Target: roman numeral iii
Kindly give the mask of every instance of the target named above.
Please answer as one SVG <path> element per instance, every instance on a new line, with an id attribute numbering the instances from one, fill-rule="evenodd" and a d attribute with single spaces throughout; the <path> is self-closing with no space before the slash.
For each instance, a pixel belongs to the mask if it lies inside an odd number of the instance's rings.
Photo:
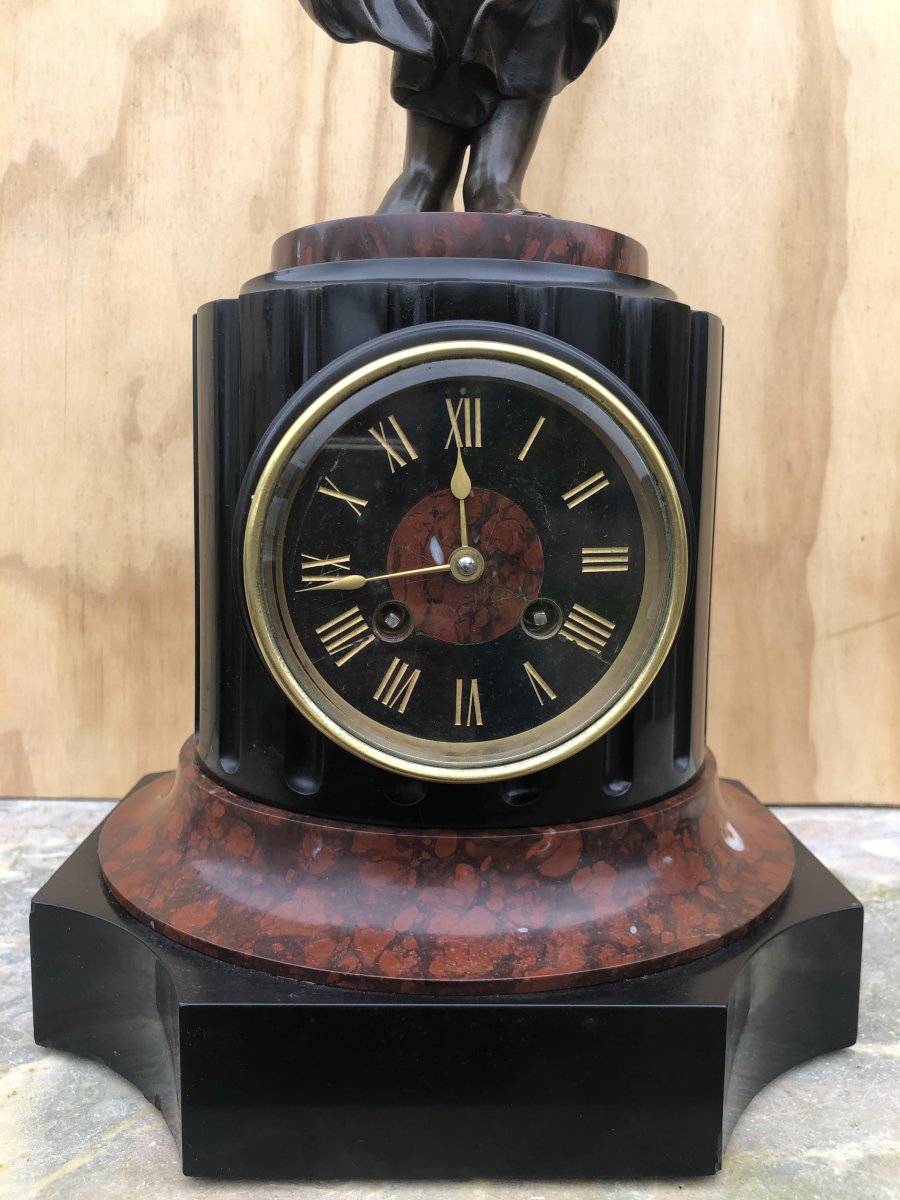
<path id="1" fill-rule="evenodd" d="M 336 666 L 341 667 L 355 655 L 375 640 L 359 608 L 355 606 L 316 628 L 316 632 L 329 655 L 336 660 Z"/>
<path id="2" fill-rule="evenodd" d="M 463 679 L 457 679 L 455 694 L 455 726 L 462 726 L 471 727 L 473 723 L 478 727 L 483 726 L 482 711 L 477 678 L 468 682 L 468 699 L 465 708 L 465 720 L 463 720 L 464 712 L 464 683 Z"/>
<path id="3" fill-rule="evenodd" d="M 628 563 L 629 549 L 626 545 L 616 547 L 587 547 L 582 549 L 582 573 L 617 572 L 628 571 Z"/>
<path id="4" fill-rule="evenodd" d="M 409 664 L 401 662 L 398 658 L 394 658 L 373 695 L 373 699 L 392 709 L 396 707 L 399 713 L 404 714 L 421 673 L 420 669 L 412 670 Z"/>
<path id="5" fill-rule="evenodd" d="M 579 604 L 575 604 L 559 632 L 559 636 L 574 643 L 585 650 L 598 653 L 604 649 L 615 628 L 615 624 Z"/>
<path id="6" fill-rule="evenodd" d="M 603 471 L 599 471 L 584 481 L 563 494 L 562 498 L 566 503 L 568 508 L 572 509 L 585 501 L 609 485 L 609 481 Z"/>
<path id="7" fill-rule="evenodd" d="M 480 448 L 482 444 L 481 415 L 481 401 L 479 396 L 472 398 L 466 395 L 460 398 L 455 408 L 451 399 L 447 397 L 445 402 L 451 428 L 444 447 L 446 451 L 454 440 L 457 448 Z"/>
<path id="8" fill-rule="evenodd" d="M 383 422 L 379 422 L 377 430 L 374 426 L 368 429 L 369 434 L 378 442 L 387 454 L 391 473 L 395 474 L 395 462 L 398 469 L 407 466 L 407 460 L 387 439 Z M 418 460 L 418 455 L 393 415 L 389 415 L 388 422 L 395 434 L 411 460 Z"/>

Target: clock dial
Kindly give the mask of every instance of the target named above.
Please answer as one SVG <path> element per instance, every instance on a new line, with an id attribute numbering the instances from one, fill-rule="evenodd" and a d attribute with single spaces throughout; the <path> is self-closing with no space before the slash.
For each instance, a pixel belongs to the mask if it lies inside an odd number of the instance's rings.
<path id="1" fill-rule="evenodd" d="M 671 643 L 684 599 L 687 554 L 685 528 L 675 483 L 656 444 L 631 409 L 603 385 L 548 356 L 507 344 L 444 342 L 384 358 L 306 406 L 264 459 L 245 530 L 244 565 L 248 612 L 262 653 L 286 694 L 313 723 L 356 753 L 393 770 L 426 777 L 474 780 L 519 774 L 557 760 L 604 732 L 647 688 Z"/>

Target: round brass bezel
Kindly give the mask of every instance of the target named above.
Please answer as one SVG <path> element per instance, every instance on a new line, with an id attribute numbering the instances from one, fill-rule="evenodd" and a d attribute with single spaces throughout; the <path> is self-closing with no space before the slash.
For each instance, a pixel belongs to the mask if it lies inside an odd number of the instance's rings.
<path id="1" fill-rule="evenodd" d="M 351 753 L 382 768 L 416 778 L 458 783 L 500 780 L 542 770 L 574 754 L 608 732 L 635 705 L 653 681 L 668 654 L 678 630 L 686 598 L 689 572 L 688 532 L 678 489 L 667 462 L 653 437 L 626 403 L 588 373 L 547 353 L 511 343 L 472 339 L 450 339 L 397 350 L 352 371 L 313 400 L 288 427 L 263 467 L 249 505 L 245 527 L 242 560 L 245 598 L 252 631 L 267 668 L 288 699 L 314 727 Z M 589 721 L 541 752 L 516 754 L 505 760 L 478 763 L 478 743 L 457 744 L 452 764 L 428 761 L 425 750 L 446 744 L 410 737 L 409 742 L 421 743 L 422 754 L 402 754 L 383 749 L 327 712 L 329 705 L 314 676 L 300 662 L 293 638 L 272 610 L 264 563 L 266 522 L 281 479 L 299 445 L 328 414 L 363 387 L 414 365 L 456 358 L 501 360 L 521 364 L 572 387 L 595 402 L 620 427 L 650 473 L 661 513 L 669 561 L 663 575 L 667 590 L 657 634 L 618 697 Z M 374 724 L 342 699 L 345 716 L 363 728 Z M 646 576 L 640 612 L 648 602 Z M 310 676 L 308 683 L 298 675 L 297 667 Z"/>

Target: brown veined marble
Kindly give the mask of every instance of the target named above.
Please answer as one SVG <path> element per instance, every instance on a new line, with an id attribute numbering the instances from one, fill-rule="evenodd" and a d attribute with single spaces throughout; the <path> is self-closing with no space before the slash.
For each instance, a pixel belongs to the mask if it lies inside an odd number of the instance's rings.
<path id="1" fill-rule="evenodd" d="M 544 559 L 541 542 L 534 525 L 522 509 L 507 498 L 488 489 L 474 488 L 465 503 L 469 544 L 479 549 L 486 563 L 482 577 L 471 583 L 459 582 L 447 574 L 391 580 L 392 595 L 411 609 L 417 630 L 440 641 L 461 644 L 485 643 L 501 636 L 516 625 L 526 604 L 538 596 L 543 576 Z M 459 501 L 446 489 L 424 498 L 410 510 L 394 531 L 388 551 L 386 573 L 441 565 L 461 543 Z"/>
<path id="2" fill-rule="evenodd" d="M 220 786 L 198 768 L 190 740 L 183 749 L 178 772 L 154 779 L 127 797 L 107 819 L 100 837 L 100 865 L 112 894 L 132 915 L 185 946 L 237 964 L 319 983 L 377 990 L 432 994 L 522 992 L 559 989 L 638 975 L 694 960 L 732 942 L 762 921 L 784 897 L 793 873 L 792 840 L 779 821 L 743 789 L 720 781 L 711 757 L 699 778 L 681 792 L 647 808 L 579 824 L 509 830 L 404 830 L 337 823 L 259 804 Z"/>

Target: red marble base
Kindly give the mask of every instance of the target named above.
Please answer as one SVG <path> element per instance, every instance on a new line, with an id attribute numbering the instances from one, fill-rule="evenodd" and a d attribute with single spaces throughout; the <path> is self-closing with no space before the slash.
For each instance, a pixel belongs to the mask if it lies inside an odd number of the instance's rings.
<path id="1" fill-rule="evenodd" d="M 329 262 L 376 259 L 420 257 L 498 259 L 560 263 L 608 270 L 646 278 L 648 270 L 647 252 L 641 244 L 623 234 L 587 224 L 541 216 L 445 212 L 395 215 L 372 215 L 317 223 L 283 235 L 273 244 L 271 266 L 274 271 Z"/>
<path id="2" fill-rule="evenodd" d="M 637 975 L 694 960 L 736 940 L 770 914 L 789 888 L 795 858 L 789 834 L 769 812 L 741 788 L 719 781 L 712 757 L 694 784 L 654 806 L 580 824 L 521 830 L 421 831 L 358 826 L 309 817 L 253 802 L 224 788 L 200 771 L 188 741 L 176 772 L 159 777 L 127 796 L 104 823 L 99 848 L 101 871 L 113 895 L 131 914 L 177 942 L 221 959 L 267 972 L 347 987 L 426 994 L 531 992 L 579 986 Z"/>

